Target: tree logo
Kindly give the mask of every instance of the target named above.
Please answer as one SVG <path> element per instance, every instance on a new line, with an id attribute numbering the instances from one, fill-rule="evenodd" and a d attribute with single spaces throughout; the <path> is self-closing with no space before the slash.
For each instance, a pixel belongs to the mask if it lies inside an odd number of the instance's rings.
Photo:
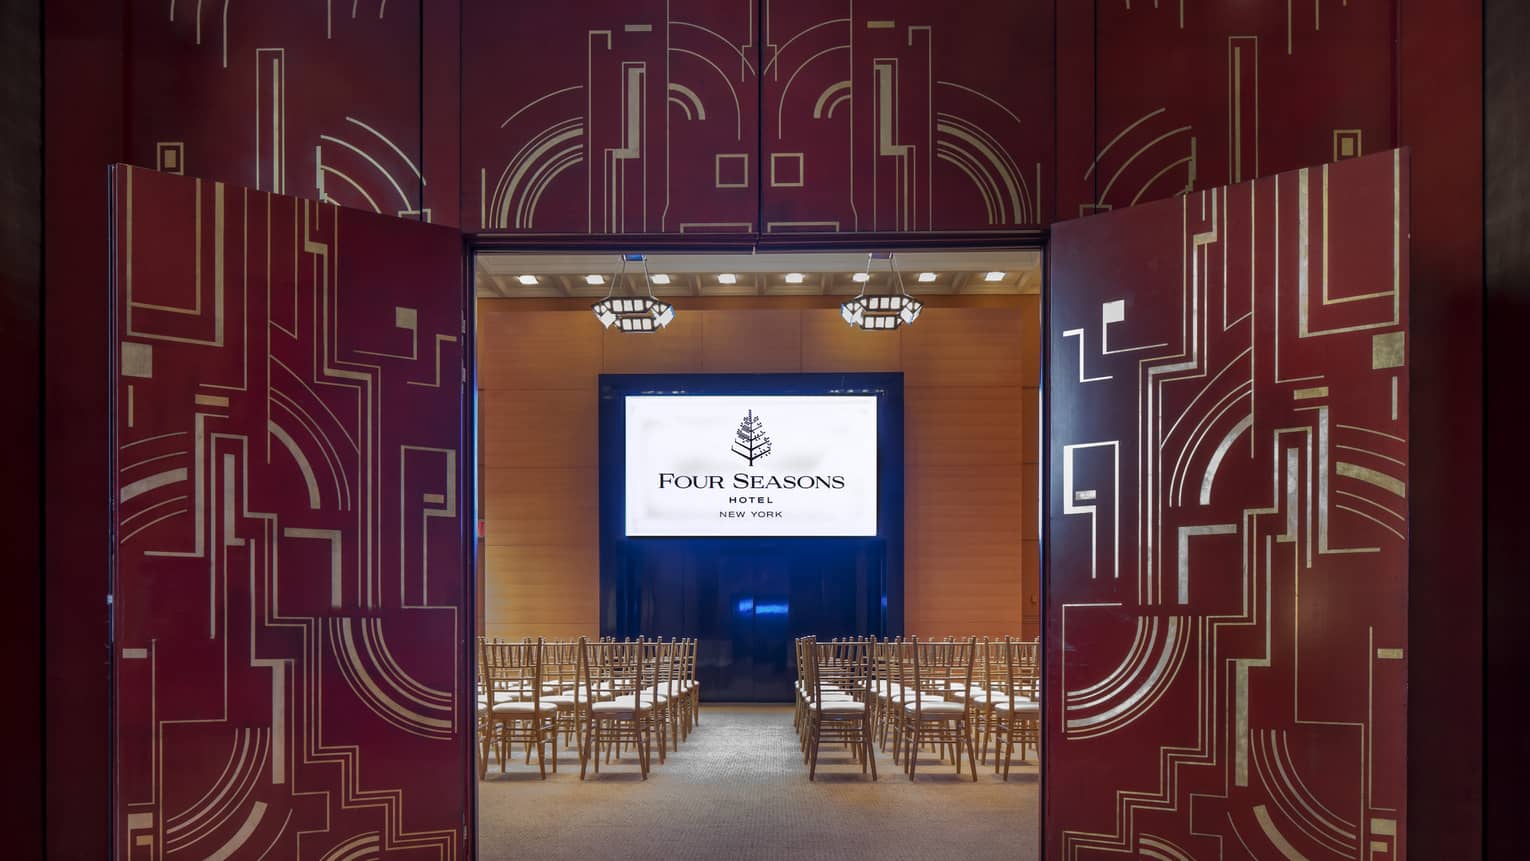
<path id="1" fill-rule="evenodd" d="M 771 441 L 763 429 L 763 420 L 750 410 L 737 429 L 732 447 L 733 453 L 747 460 L 751 468 L 758 459 L 768 456 L 771 452 Z"/>

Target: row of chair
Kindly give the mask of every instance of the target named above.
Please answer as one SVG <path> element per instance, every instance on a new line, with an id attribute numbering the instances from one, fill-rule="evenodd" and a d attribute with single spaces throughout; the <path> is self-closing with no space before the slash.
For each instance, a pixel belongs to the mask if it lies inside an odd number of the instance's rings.
<path id="1" fill-rule="evenodd" d="M 919 751 L 929 748 L 952 760 L 959 775 L 964 754 L 974 781 L 979 757 L 985 764 L 992 749 L 995 770 L 1007 781 L 1016 746 L 1022 759 L 1028 747 L 1039 754 L 1040 730 L 1039 667 L 1038 643 L 1010 638 L 933 641 L 854 639 L 819 642 L 816 637 L 805 637 L 796 642 L 798 673 L 795 722 L 811 781 L 815 777 L 819 748 L 824 741 L 847 745 L 863 769 L 875 780 L 877 776 L 873 745 L 889 751 L 912 781 L 917 769 Z"/>
<path id="2" fill-rule="evenodd" d="M 490 752 L 496 754 L 502 773 L 516 744 L 523 746 L 528 765 L 534 749 L 541 778 L 557 768 L 559 738 L 578 749 L 581 780 L 591 765 L 598 774 L 603 754 L 608 763 L 630 743 L 636 752 L 643 780 L 650 774 L 653 741 L 658 741 L 659 763 L 699 724 L 700 685 L 696 678 L 696 640 L 603 640 L 499 642 L 480 638 L 478 713 L 479 777 L 486 777 Z"/>

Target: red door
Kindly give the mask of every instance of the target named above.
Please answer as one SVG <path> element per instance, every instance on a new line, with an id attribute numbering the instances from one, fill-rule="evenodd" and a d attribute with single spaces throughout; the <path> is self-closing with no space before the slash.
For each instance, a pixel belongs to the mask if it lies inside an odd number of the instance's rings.
<path id="1" fill-rule="evenodd" d="M 117 851 L 121 858 L 457 859 L 464 855 L 472 712 L 462 656 L 471 630 L 462 578 L 463 247 L 456 231 L 233 186 L 119 166 L 114 175 L 117 355 L 115 426 L 117 558 L 114 591 L 114 720 Z"/>
<path id="2" fill-rule="evenodd" d="M 1404 857 L 1408 518 L 1408 157 L 1390 152 L 1057 225 L 1052 234 L 1049 308 L 1050 468 L 1048 515 L 1045 840 L 1047 858 L 1391 859 Z"/>

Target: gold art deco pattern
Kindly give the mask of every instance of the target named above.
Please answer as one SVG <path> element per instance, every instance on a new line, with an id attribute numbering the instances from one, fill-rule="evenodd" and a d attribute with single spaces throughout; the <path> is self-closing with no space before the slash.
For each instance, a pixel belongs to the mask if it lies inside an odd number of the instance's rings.
<path id="1" fill-rule="evenodd" d="M 122 858 L 460 859 L 467 781 L 462 664 L 464 624 L 459 508 L 462 310 L 459 241 L 455 232 L 228 185 L 121 167 L 115 172 L 115 316 L 120 353 L 116 390 L 117 550 L 114 615 L 116 847 Z"/>
<path id="2" fill-rule="evenodd" d="M 230 181 L 265 190 L 438 223 L 455 220 L 455 165 L 441 141 L 455 150 L 456 131 L 443 131 L 438 68 L 445 64 L 439 39 L 446 20 L 456 15 L 446 4 L 407 0 L 328 1 L 301 3 L 239 3 L 228 0 L 167 0 L 163 2 L 122 4 L 128 56 L 124 94 L 131 127 L 126 141 L 131 162 L 177 174 Z M 421 68 L 426 52 L 432 57 L 432 69 Z"/>
<path id="3" fill-rule="evenodd" d="M 1047 719 L 1049 748 L 1046 825 L 1049 858 L 1388 859 L 1404 857 L 1408 517 L 1407 156 L 1389 152 L 1059 225 L 1054 235 L 1052 269 Z"/>

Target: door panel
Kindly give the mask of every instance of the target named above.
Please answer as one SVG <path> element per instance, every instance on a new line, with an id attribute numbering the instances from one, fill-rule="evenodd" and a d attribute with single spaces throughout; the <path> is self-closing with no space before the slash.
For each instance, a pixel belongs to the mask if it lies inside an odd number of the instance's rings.
<path id="1" fill-rule="evenodd" d="M 1045 837 L 1048 858 L 1372 858 L 1405 856 L 1408 471 L 1408 157 L 1395 151 L 1057 225 L 1052 236 L 1049 315 L 1050 465 L 1048 532 Z"/>
<path id="2" fill-rule="evenodd" d="M 121 857 L 456 859 L 463 853 L 471 724 L 463 680 L 466 628 L 461 539 L 462 321 L 461 240 L 455 231 L 217 183 L 118 166 L 114 176 L 115 245 L 117 548 L 114 654 L 116 845 Z"/>

